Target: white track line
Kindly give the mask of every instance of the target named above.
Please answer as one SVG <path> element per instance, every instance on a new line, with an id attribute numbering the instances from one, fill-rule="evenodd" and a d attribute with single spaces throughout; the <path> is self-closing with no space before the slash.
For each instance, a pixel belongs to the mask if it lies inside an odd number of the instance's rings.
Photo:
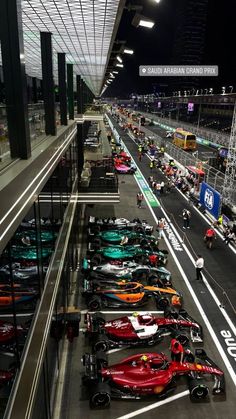
<path id="1" fill-rule="evenodd" d="M 117 352 L 127 349 L 131 348 L 129 346 L 125 346 L 121 348 L 117 348 L 109 350 L 105 353 L 109 354 L 107 355 Z"/>
<path id="2" fill-rule="evenodd" d="M 144 314 L 148 312 L 148 313 L 155 314 L 162 314 L 165 312 L 163 311 L 152 311 L 148 310 L 144 311 L 135 310 L 135 309 L 131 311 L 99 311 L 100 313 L 105 314 L 133 314 L 135 312 L 139 312 L 140 314 Z M 87 310 L 83 310 L 82 309 L 81 314 L 93 314 L 97 312 L 92 312 Z"/>
<path id="3" fill-rule="evenodd" d="M 137 416 L 151 410 L 169 403 L 173 401 L 177 400 L 185 396 L 189 395 L 189 390 L 186 390 L 186 391 L 179 393 L 173 396 L 169 397 L 164 400 L 159 401 L 153 404 L 149 405 L 145 407 L 120 417 L 116 418 L 117 419 L 129 419 Z"/>

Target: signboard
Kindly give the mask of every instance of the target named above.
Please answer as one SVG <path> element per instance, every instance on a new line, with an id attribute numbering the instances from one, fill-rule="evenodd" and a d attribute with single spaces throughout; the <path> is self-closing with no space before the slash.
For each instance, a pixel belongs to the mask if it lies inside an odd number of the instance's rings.
<path id="1" fill-rule="evenodd" d="M 194 103 L 190 102 L 188 104 L 188 112 L 193 112 L 194 110 Z"/>
<path id="2" fill-rule="evenodd" d="M 214 189 L 204 182 L 202 182 L 201 187 L 200 198 L 200 202 L 212 216 L 216 219 L 218 219 L 219 215 L 221 200 L 221 195 Z"/>

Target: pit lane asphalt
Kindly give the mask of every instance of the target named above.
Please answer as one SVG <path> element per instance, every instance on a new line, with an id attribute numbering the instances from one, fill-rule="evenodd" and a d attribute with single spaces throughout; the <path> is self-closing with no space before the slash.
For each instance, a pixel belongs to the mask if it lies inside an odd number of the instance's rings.
<path id="1" fill-rule="evenodd" d="M 204 339 L 204 347 L 210 357 L 225 371 L 226 385 L 226 400 L 222 395 L 218 398 L 210 396 L 209 400 L 197 404 L 190 402 L 188 395 L 182 396 L 181 393 L 187 390 L 186 379 L 181 378 L 173 395 L 180 394 L 180 398 L 166 405 L 168 399 L 164 400 L 165 405 L 153 408 L 158 399 L 150 399 L 138 401 L 118 401 L 112 400 L 110 409 L 101 410 L 90 410 L 86 389 L 82 385 L 81 380 L 83 369 L 80 359 L 85 352 L 92 352 L 89 343 L 82 333 L 69 347 L 69 351 L 66 372 L 64 379 L 64 390 L 62 402 L 60 419 L 73 419 L 77 418 L 94 419 L 100 419 L 105 416 L 110 419 L 116 419 L 124 417 L 132 412 L 139 418 L 156 418 L 165 419 L 172 415 L 178 419 L 199 418 L 235 419 L 235 390 L 232 386 L 231 380 L 217 349 L 201 317 L 189 291 L 186 286 L 171 254 L 169 254 L 167 268 L 171 271 L 175 288 L 184 294 L 184 306 L 191 315 L 203 325 Z M 143 208 L 138 209 L 136 205 L 136 196 L 138 188 L 133 176 L 119 176 L 121 202 L 115 205 L 106 205 L 86 206 L 86 219 L 91 215 L 106 217 L 116 216 L 131 219 L 135 218 L 146 219 L 149 224 L 156 225 L 148 207 L 144 203 Z M 163 351 L 168 355 L 170 339 L 166 338 L 162 343 L 151 348 L 141 348 L 125 349 L 109 354 L 109 364 L 113 364 L 133 353 L 142 353 L 149 351 Z M 142 311 L 148 310 L 157 311 L 154 301 L 150 300 L 149 305 L 140 309 Z M 107 320 L 123 316 L 115 313 L 115 309 L 113 314 L 104 314 Z M 82 310 L 86 308 L 80 295 L 78 303 Z M 163 238 L 159 248 L 166 248 Z M 146 408 L 146 412 L 139 414 L 138 409 Z M 178 199 L 178 195 L 173 194 L 172 199 Z M 79 273 L 79 285 L 83 276 Z M 108 312 L 114 309 L 102 310 Z M 119 312 L 126 311 L 119 308 Z M 81 321 L 81 328 L 85 327 Z M 194 268 L 191 273 L 194 274 Z M 209 383 L 211 389 L 211 380 Z"/>

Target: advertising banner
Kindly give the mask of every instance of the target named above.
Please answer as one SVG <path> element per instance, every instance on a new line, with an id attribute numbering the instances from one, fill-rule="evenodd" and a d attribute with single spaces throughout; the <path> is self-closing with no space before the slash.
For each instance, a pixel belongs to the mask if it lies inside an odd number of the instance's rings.
<path id="1" fill-rule="evenodd" d="M 200 198 L 200 202 L 212 216 L 216 219 L 218 219 L 219 215 L 221 201 L 221 197 L 220 193 L 206 183 L 202 181 L 201 187 Z"/>

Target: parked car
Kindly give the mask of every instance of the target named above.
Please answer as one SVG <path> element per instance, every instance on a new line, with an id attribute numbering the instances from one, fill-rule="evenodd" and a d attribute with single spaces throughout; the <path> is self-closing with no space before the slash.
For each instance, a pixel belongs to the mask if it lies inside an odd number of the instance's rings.
<path id="1" fill-rule="evenodd" d="M 83 359 L 83 364 L 85 368 L 83 379 L 83 383 L 88 386 L 89 392 L 90 406 L 96 408 L 108 407 L 111 403 L 111 399 L 129 399 L 134 400 L 149 396 L 155 396 L 159 398 L 165 397 L 176 389 L 177 381 L 179 377 L 185 377 L 189 391 L 191 401 L 206 399 L 209 393 L 208 382 L 204 384 L 203 377 L 206 375 L 210 376 L 214 381 L 212 392 L 214 396 L 220 395 L 225 393 L 225 385 L 224 372 L 211 360 L 203 349 L 197 349 L 195 352 L 195 362 L 182 362 L 170 361 L 164 353 L 154 353 L 136 354 L 123 359 L 116 364 L 108 366 L 106 357 L 104 353 L 97 355 L 84 354 Z"/>
<path id="2" fill-rule="evenodd" d="M 144 286 L 142 283 L 121 281 L 110 283 L 106 283 L 99 281 L 94 282 L 84 279 L 84 289 L 82 293 L 83 297 L 86 299 L 86 303 L 89 309 L 93 311 L 99 310 L 103 307 L 140 307 L 146 304 L 151 296 L 156 300 L 156 306 L 160 309 L 164 309 L 170 305 L 174 307 L 182 307 L 182 297 L 180 293 L 174 289 L 169 287 L 163 288 L 156 286 Z"/>
<path id="3" fill-rule="evenodd" d="M 187 345 L 190 340 L 194 343 L 198 343 L 203 342 L 203 338 L 202 327 L 184 310 L 175 311 L 166 309 L 164 317 L 158 317 L 148 313 L 140 313 L 136 312 L 131 315 L 122 316 L 113 320 L 106 321 L 101 313 L 95 313 L 93 314 L 87 313 L 85 322 L 87 329 L 86 333 L 90 340 L 95 351 L 101 350 L 106 351 L 113 348 L 124 347 L 150 346 L 160 342 L 167 336 L 175 337 L 183 345 Z"/>

